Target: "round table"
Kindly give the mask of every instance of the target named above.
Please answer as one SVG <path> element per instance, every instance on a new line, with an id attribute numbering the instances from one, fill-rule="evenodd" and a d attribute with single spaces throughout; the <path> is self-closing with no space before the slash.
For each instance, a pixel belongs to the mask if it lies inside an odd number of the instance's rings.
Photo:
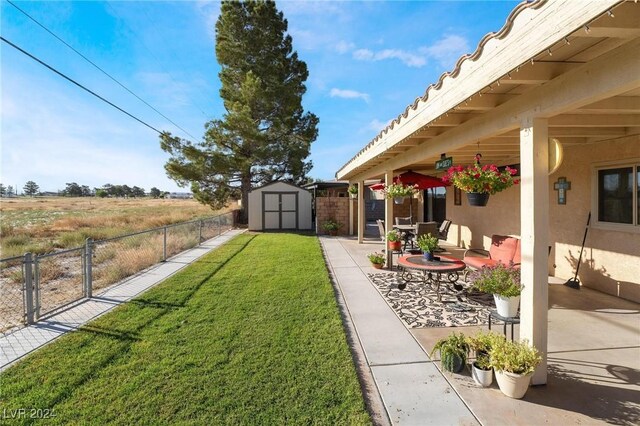
<path id="1" fill-rule="evenodd" d="M 402 290 L 406 287 L 407 283 L 415 281 L 413 276 L 416 271 L 423 271 L 421 282 L 425 284 L 429 284 L 432 288 L 435 285 L 438 301 L 441 301 L 440 286 L 442 282 L 447 282 L 453 284 L 455 289 L 459 291 L 462 290 L 462 286 L 456 284 L 459 278 L 458 273 L 466 268 L 466 264 L 458 259 L 446 256 L 439 256 L 439 260 L 428 261 L 423 255 L 409 255 L 398 258 L 398 265 L 404 269 L 400 277 L 406 282 L 397 286 Z"/>

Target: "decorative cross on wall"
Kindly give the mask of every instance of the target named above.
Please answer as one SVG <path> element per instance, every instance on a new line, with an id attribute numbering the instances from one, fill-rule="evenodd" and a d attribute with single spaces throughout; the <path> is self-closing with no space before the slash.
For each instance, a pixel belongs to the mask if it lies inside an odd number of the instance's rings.
<path id="1" fill-rule="evenodd" d="M 558 190 L 558 204 L 566 204 L 566 191 L 571 189 L 571 182 L 568 182 L 565 177 L 559 177 L 557 182 L 554 183 L 554 190 Z"/>

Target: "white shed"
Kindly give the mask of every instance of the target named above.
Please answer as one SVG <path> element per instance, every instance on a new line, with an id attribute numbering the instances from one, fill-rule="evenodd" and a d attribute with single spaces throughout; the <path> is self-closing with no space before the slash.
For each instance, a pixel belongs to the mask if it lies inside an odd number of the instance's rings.
<path id="1" fill-rule="evenodd" d="M 274 182 L 250 191 L 248 198 L 248 220 L 249 230 L 257 231 L 304 230 L 312 230 L 312 197 L 309 191 L 291 184 L 282 182 Z"/>

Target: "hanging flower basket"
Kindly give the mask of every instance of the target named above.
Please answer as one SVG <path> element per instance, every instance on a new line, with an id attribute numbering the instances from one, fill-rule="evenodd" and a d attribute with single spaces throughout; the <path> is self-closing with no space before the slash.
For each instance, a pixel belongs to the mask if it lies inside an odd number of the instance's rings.
<path id="1" fill-rule="evenodd" d="M 490 195 L 489 193 L 475 192 L 468 192 L 467 195 L 468 201 L 471 206 L 486 206 L 488 202 Z"/>
<path id="2" fill-rule="evenodd" d="M 384 187 L 383 191 L 386 198 L 393 198 L 395 204 L 403 204 L 405 197 L 412 197 L 417 191 L 416 185 L 406 185 L 402 184 L 402 182 L 398 180 L 397 183 L 393 183 Z"/>
<path id="3" fill-rule="evenodd" d="M 443 183 L 453 183 L 454 186 L 466 192 L 470 205 L 475 206 L 486 206 L 490 195 L 500 192 L 514 185 L 519 183 L 519 179 L 514 178 L 518 171 L 508 166 L 502 171 L 494 164 L 481 166 L 479 160 L 481 156 L 477 155 L 474 165 L 466 167 L 460 165 L 450 167 L 447 172 L 442 178 Z"/>

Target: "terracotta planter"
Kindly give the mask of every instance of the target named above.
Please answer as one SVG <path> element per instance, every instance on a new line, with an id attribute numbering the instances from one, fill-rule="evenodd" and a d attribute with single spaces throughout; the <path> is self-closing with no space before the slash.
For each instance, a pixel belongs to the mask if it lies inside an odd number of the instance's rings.
<path id="1" fill-rule="evenodd" d="M 389 250 L 398 251 L 402 250 L 401 249 L 402 242 L 400 241 L 388 241 L 388 246 Z"/>
<path id="2" fill-rule="evenodd" d="M 495 373 L 497 382 L 501 391 L 507 396 L 516 399 L 521 399 L 526 393 L 530 384 L 531 379 L 533 372 L 525 375 L 496 370 Z"/>
<path id="3" fill-rule="evenodd" d="M 376 263 L 372 263 L 372 266 L 376 269 L 382 269 L 383 265 L 383 264 Z"/>
<path id="4" fill-rule="evenodd" d="M 498 315 L 507 318 L 516 317 L 518 313 L 519 304 L 520 300 L 520 296 L 510 297 L 505 297 L 495 294 L 494 295 L 494 299 Z"/>
<path id="5" fill-rule="evenodd" d="M 488 387 L 492 384 L 493 380 L 493 369 L 485 370 L 481 369 L 477 367 L 475 361 L 472 365 L 472 376 L 474 380 L 479 386 L 484 387 Z"/>
<path id="6" fill-rule="evenodd" d="M 486 206 L 488 202 L 490 194 L 486 193 L 476 193 L 470 192 L 472 193 L 467 193 L 467 197 L 470 205 L 473 206 Z"/>

